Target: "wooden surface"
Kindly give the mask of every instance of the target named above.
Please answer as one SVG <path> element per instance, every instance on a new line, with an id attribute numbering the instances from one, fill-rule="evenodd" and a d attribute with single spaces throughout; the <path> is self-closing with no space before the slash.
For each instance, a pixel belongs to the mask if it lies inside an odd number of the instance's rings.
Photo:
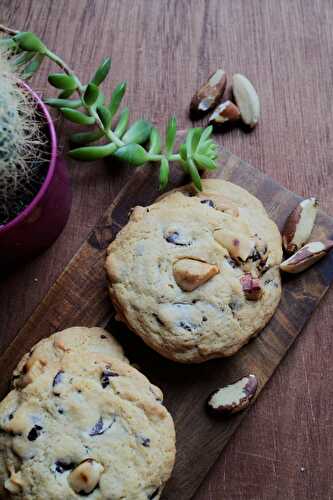
<path id="1" fill-rule="evenodd" d="M 248 75 L 256 85 L 262 102 L 262 120 L 251 135 L 235 130 L 218 139 L 228 148 L 300 195 L 317 194 L 324 210 L 333 214 L 332 187 L 332 75 L 331 71 L 333 7 L 331 0 L 256 1 L 252 0 L 198 1 L 72 0 L 0 0 L 0 19 L 13 27 L 35 30 L 82 75 L 91 73 L 98 60 L 108 53 L 113 57 L 112 84 L 127 77 L 130 90 L 127 99 L 134 118 L 145 114 L 161 127 L 169 114 L 176 113 L 182 129 L 190 124 L 186 111 L 192 93 L 211 71 L 221 64 L 229 72 L 240 71 Z M 332 350 L 332 289 L 260 398 L 260 403 L 252 408 L 249 415 L 196 495 L 195 500 L 246 499 L 262 500 L 281 499 L 332 499 L 333 426 L 331 422 L 333 390 Z M 74 191 L 72 215 L 64 233 L 47 253 L 2 281 L 0 288 L 0 310 L 1 350 L 5 348 L 77 249 L 104 210 L 113 200 L 129 173 L 126 169 L 114 173 L 106 164 L 80 165 L 70 162 Z M 36 88 L 44 91 L 48 67 L 47 63 L 33 83 Z M 60 122 L 62 142 L 65 146 L 66 129 Z"/>
<path id="2" fill-rule="evenodd" d="M 177 456 L 175 468 L 163 494 L 163 500 L 190 500 L 243 419 L 247 412 L 224 420 L 209 417 L 205 408 L 206 397 L 219 386 L 231 383 L 250 373 L 255 373 L 259 383 L 256 398 L 270 378 L 312 314 L 333 280 L 333 253 L 305 273 L 294 276 L 283 275 L 282 299 L 273 318 L 261 334 L 231 358 L 207 362 L 201 365 L 185 366 L 164 359 L 147 347 L 122 324 L 115 320 L 108 294 L 104 267 L 107 246 L 117 233 L 127 222 L 130 209 L 136 205 L 147 206 L 155 200 L 158 184 L 157 170 L 152 166 L 135 172 L 100 219 L 93 230 L 24 326 L 0 358 L 0 399 L 8 392 L 10 375 L 21 357 L 40 339 L 54 332 L 74 325 L 105 326 L 122 344 L 131 363 L 137 364 L 153 383 L 161 388 L 165 396 L 165 403 L 175 421 L 177 440 Z M 234 155 L 221 148 L 220 155 L 221 169 L 211 174 L 233 182 L 246 188 L 263 202 L 268 212 L 282 229 L 287 216 L 299 201 L 299 197 L 284 188 L 267 176 Z M 322 213 L 317 217 L 313 235 L 314 240 L 333 238 L 333 218 Z M 172 188 L 184 184 L 184 175 L 173 173 Z"/>

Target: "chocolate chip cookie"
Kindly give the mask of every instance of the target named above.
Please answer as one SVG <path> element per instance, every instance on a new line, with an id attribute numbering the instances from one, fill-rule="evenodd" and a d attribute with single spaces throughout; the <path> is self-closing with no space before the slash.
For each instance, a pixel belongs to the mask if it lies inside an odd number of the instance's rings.
<path id="1" fill-rule="evenodd" d="M 0 495 L 2 499 L 5 491 L 11 493 L 12 497 L 28 500 L 70 500 L 87 496 L 93 500 L 115 499 L 134 500 L 158 499 L 173 467 L 175 456 L 175 433 L 172 419 L 162 403 L 162 393 L 139 372 L 127 363 L 103 353 L 87 352 L 69 352 L 55 363 L 51 363 L 25 386 L 12 390 L 0 404 Z"/>
<path id="2" fill-rule="evenodd" d="M 53 334 L 37 343 L 20 361 L 13 374 L 13 385 L 16 387 L 25 386 L 54 364 L 58 364 L 68 353 L 75 352 L 95 352 L 104 353 L 123 361 L 127 361 L 121 346 L 110 333 L 101 328 L 95 327 L 72 327 Z"/>
<path id="3" fill-rule="evenodd" d="M 187 363 L 199 363 L 210 359 L 234 354 L 267 324 L 279 303 L 281 292 L 279 265 L 282 258 L 282 247 L 280 233 L 276 225 L 269 217 L 261 202 L 245 190 L 229 182 L 211 179 L 203 181 L 203 191 L 197 194 L 190 185 L 168 193 L 150 207 L 135 207 L 128 223 L 109 246 L 106 267 L 111 298 L 117 310 L 118 318 L 123 321 L 150 346 L 164 356 L 175 361 Z"/>

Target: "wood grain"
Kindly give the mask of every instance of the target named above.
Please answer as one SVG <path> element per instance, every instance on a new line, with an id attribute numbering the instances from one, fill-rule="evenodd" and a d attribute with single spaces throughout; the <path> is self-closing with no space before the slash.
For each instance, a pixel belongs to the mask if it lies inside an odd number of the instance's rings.
<path id="1" fill-rule="evenodd" d="M 8 389 L 10 374 L 22 355 L 37 341 L 55 331 L 74 325 L 105 326 L 122 344 L 131 362 L 137 364 L 153 383 L 161 387 L 165 395 L 165 402 L 175 421 L 177 438 L 177 457 L 175 469 L 163 495 L 164 499 L 188 500 L 192 498 L 203 479 L 227 443 L 247 412 L 223 421 L 210 418 L 207 414 L 204 404 L 208 394 L 220 386 L 231 382 L 249 373 L 256 373 L 259 383 L 257 397 L 308 320 L 333 280 L 333 254 L 329 255 L 315 267 L 300 275 L 286 277 L 283 284 L 282 300 L 273 318 L 262 333 L 232 358 L 207 362 L 202 365 L 190 366 L 176 364 L 162 358 L 147 347 L 121 324 L 115 320 L 108 295 L 104 267 L 107 246 L 121 228 L 127 223 L 129 210 L 135 205 L 149 205 L 156 197 L 158 183 L 156 169 L 148 168 L 137 170 L 103 215 L 94 229 L 30 318 L 0 358 L 0 397 L 4 396 Z M 298 197 L 243 161 L 222 149 L 220 153 L 221 170 L 213 175 L 233 182 L 245 187 L 262 201 L 272 218 L 282 227 L 290 210 L 300 201 Z M 333 237 L 333 219 L 320 213 L 313 234 L 314 239 Z M 172 181 L 174 187 L 181 185 L 184 181 L 182 174 L 174 174 Z"/>
<path id="2" fill-rule="evenodd" d="M 226 147 L 302 196 L 317 194 L 325 211 L 333 214 L 332 186 L 332 130 L 333 126 L 332 91 L 333 6 L 331 0 L 223 0 L 179 0 L 175 1 L 141 0 L 0 0 L 0 20 L 20 29 L 31 29 L 42 35 L 51 48 L 55 48 L 82 76 L 92 72 L 98 61 L 108 53 L 113 57 L 112 85 L 126 77 L 129 81 L 128 101 L 136 118 L 145 113 L 159 126 L 163 126 L 168 115 L 175 112 L 182 129 L 190 124 L 186 111 L 191 94 L 214 68 L 222 64 L 229 72 L 242 71 L 253 80 L 261 97 L 262 117 L 259 125 L 250 135 L 236 129 L 217 138 Z M 196 500 L 217 500 L 326 499 L 333 498 L 333 451 L 332 447 L 333 429 L 330 419 L 333 396 L 333 372 L 331 358 L 333 350 L 332 323 L 332 290 L 287 358 L 253 409 L 196 496 Z M 126 180 L 129 171 L 114 172 L 106 164 L 80 165 L 70 161 L 74 193 L 72 214 L 65 231 L 49 251 L 28 265 L 13 273 L 0 283 L 0 350 L 4 349 L 44 295 Z M 46 91 L 46 74 L 50 67 L 47 63 L 33 83 L 36 89 Z M 65 151 L 66 127 L 58 121 L 62 146 Z"/>

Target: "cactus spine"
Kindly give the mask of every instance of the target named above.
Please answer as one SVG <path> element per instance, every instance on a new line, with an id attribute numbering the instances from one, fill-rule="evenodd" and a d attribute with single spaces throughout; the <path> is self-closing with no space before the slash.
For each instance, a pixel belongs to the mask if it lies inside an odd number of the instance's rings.
<path id="1" fill-rule="evenodd" d="M 20 85 L 19 78 L 12 69 L 9 56 L 5 51 L 0 51 L 0 225 L 5 223 L 17 215 L 34 196 L 36 192 L 41 164 L 46 157 L 45 139 L 42 129 L 42 123 L 38 115 L 35 102 L 28 92 Z"/>

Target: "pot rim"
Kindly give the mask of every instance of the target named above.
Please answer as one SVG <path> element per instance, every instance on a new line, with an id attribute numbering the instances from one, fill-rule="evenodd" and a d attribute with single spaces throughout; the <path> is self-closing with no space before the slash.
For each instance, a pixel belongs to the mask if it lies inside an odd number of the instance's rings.
<path id="1" fill-rule="evenodd" d="M 57 157 L 57 138 L 54 126 L 53 121 L 46 106 L 40 97 L 27 83 L 23 81 L 22 84 L 32 96 L 46 119 L 47 134 L 50 145 L 50 157 L 47 174 L 38 192 L 31 202 L 13 219 L 4 225 L 0 225 L 0 234 L 6 232 L 19 224 L 28 217 L 44 196 L 54 175 Z"/>

